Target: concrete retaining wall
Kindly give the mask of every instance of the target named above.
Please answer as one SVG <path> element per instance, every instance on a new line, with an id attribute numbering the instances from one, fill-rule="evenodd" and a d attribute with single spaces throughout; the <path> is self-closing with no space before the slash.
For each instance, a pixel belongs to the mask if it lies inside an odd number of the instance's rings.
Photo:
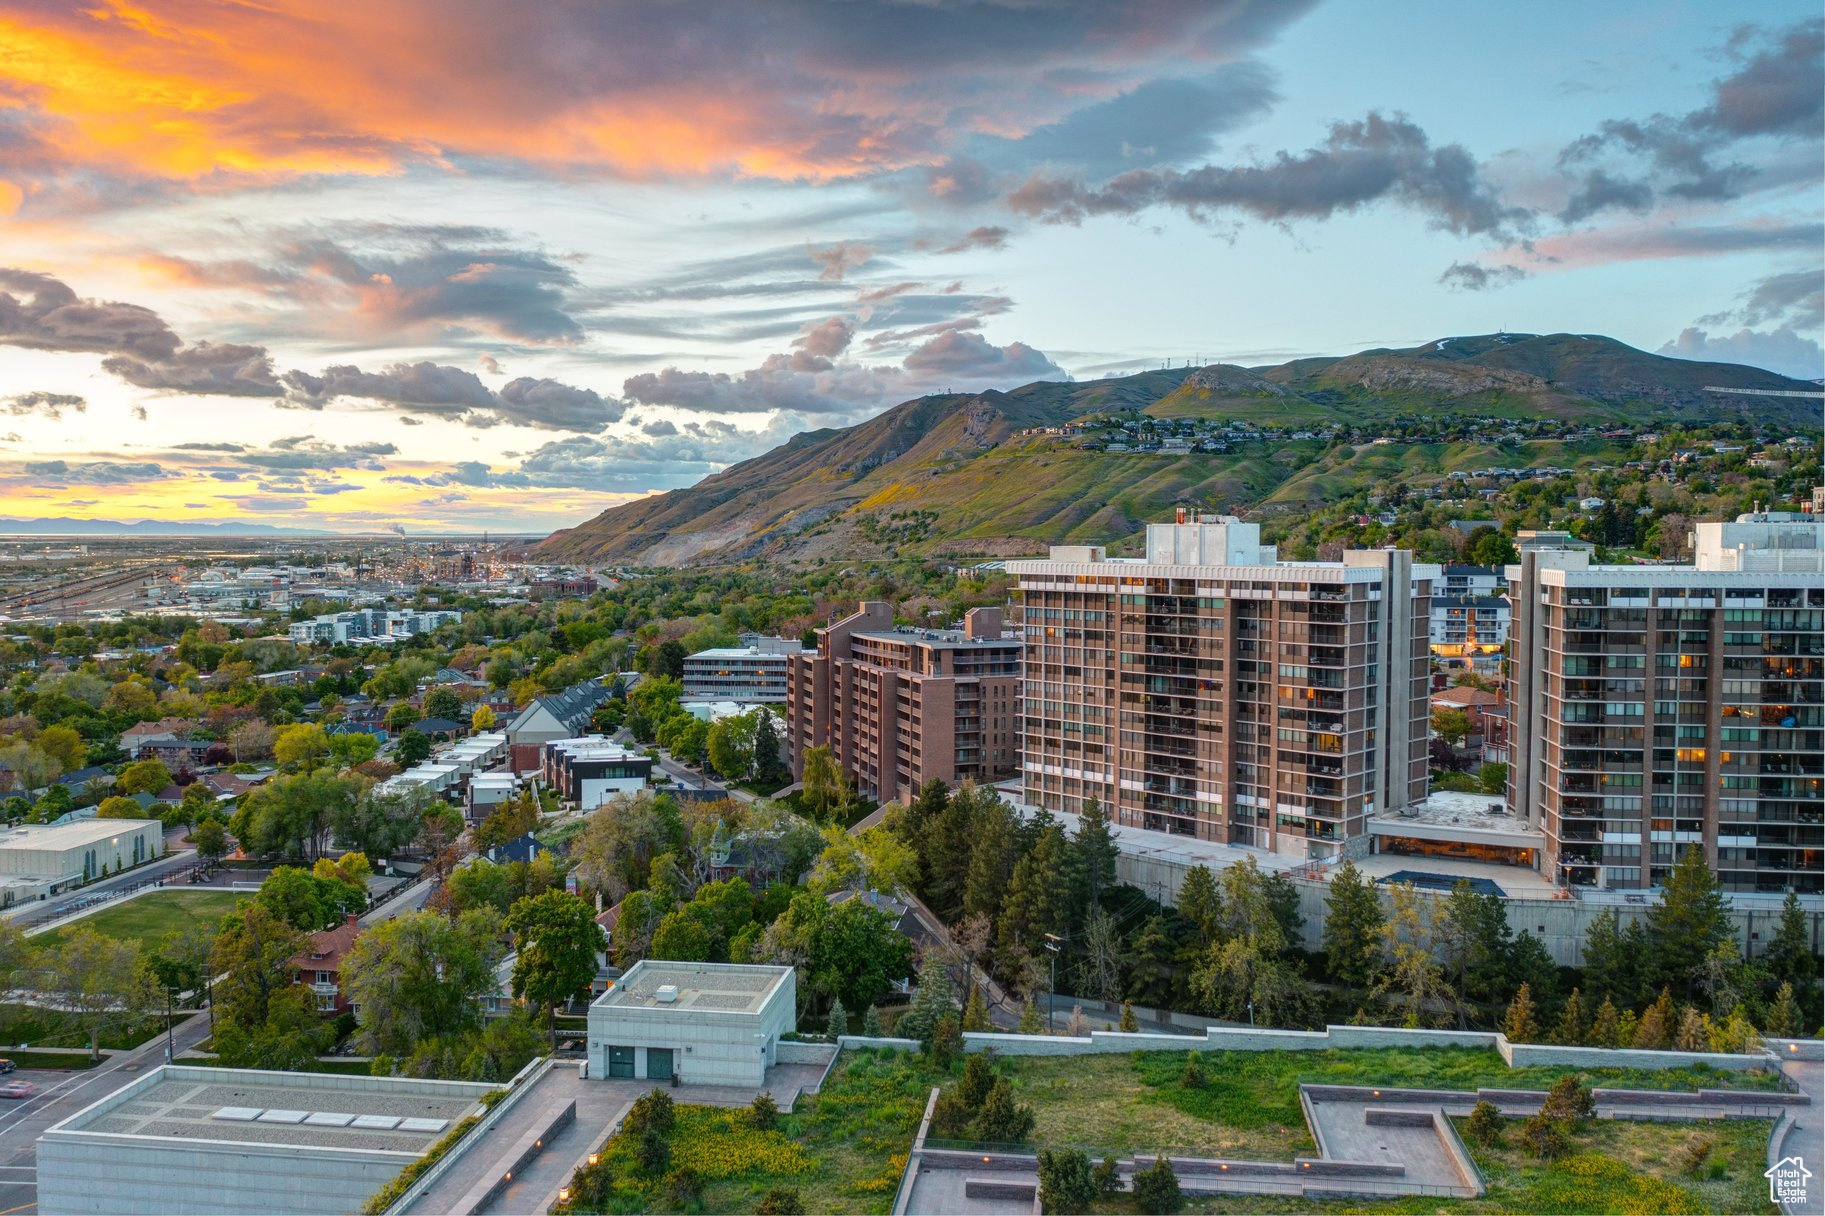
<path id="1" fill-rule="evenodd" d="M 834 1057 L 838 1050 L 837 1045 L 809 1043 L 797 1041 L 781 1040 L 775 1046 L 777 1064 L 825 1064 Z"/>
<path id="2" fill-rule="evenodd" d="M 1499 1035 L 1498 1049 L 1512 1067 L 1548 1065 L 1581 1068 L 1603 1067 L 1648 1068 L 1681 1067 L 1702 1064 L 1721 1070 L 1742 1071 L 1770 1067 L 1766 1055 L 1660 1051 L 1563 1046 L 1526 1043 L 1511 1043 Z"/>
<path id="3" fill-rule="evenodd" d="M 1705 1065 L 1719 1070 L 1742 1071 L 1772 1067 L 1765 1054 L 1734 1054 L 1618 1049 L 1511 1043 L 1500 1033 L 1343 1026 L 1330 1026 L 1319 1032 L 1219 1026 L 1197 1035 L 1093 1031 L 1087 1036 L 1027 1035 L 990 1032 L 964 1032 L 965 1051 L 991 1050 L 1006 1056 L 1066 1056 L 1140 1051 L 1315 1050 L 1338 1048 L 1494 1047 L 1511 1067 L 1548 1065 L 1578 1068 L 1612 1067 L 1654 1069 Z M 896 1041 L 853 1040 L 858 1044 Z M 1795 1050 L 1791 1058 L 1807 1058 Z"/>

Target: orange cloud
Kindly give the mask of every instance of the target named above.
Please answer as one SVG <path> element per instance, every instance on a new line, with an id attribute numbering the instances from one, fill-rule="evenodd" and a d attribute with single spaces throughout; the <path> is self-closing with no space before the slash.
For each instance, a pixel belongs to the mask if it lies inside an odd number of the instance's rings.
<path id="1" fill-rule="evenodd" d="M 94 5 L 25 6 L 23 0 L 0 0 L 0 105 L 24 109 L 34 168 L 46 179 L 74 169 L 203 185 L 319 174 L 391 174 L 426 162 L 448 168 L 467 158 L 520 160 L 558 170 L 640 175 L 715 174 L 822 180 L 938 162 L 953 139 L 973 130 L 1019 134 L 1148 79 L 1166 59 L 1216 61 L 1252 49 L 1290 18 L 1262 0 L 1160 5 L 1135 0 L 1025 21 L 998 6 L 903 6 L 842 12 L 793 0 L 676 6 L 638 2 L 577 5 L 500 0 L 273 0 L 251 5 L 197 0 L 98 0 Z"/>

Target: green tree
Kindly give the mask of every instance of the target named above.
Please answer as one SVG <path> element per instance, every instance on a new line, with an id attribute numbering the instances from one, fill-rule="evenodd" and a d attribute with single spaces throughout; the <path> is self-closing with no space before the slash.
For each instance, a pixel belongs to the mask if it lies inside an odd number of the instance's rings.
<path id="1" fill-rule="evenodd" d="M 102 935 L 88 925 L 78 924 L 50 949 L 38 982 L 42 992 L 54 1002 L 54 1007 L 70 1014 L 80 1024 L 88 1040 L 91 1060 L 99 1060 L 99 1041 L 102 1031 L 110 1025 L 131 1022 L 153 1005 L 151 975 L 135 943 Z"/>
<path id="2" fill-rule="evenodd" d="M 1205 865 L 1198 865 L 1189 869 L 1181 883 L 1177 898 L 1178 913 L 1197 929 L 1203 943 L 1208 945 L 1216 936 L 1221 914 L 1221 904 L 1214 873 Z"/>
<path id="3" fill-rule="evenodd" d="M 357 1042 L 368 1052 L 408 1057 L 428 1038 L 460 1035 L 479 1026 L 483 997 L 496 990 L 494 969 L 501 956 L 502 920 L 492 909 L 466 911 L 453 920 L 431 912 L 408 913 L 373 926 L 360 935 L 344 961 L 343 979 L 348 998 L 358 1007 Z"/>
<path id="4" fill-rule="evenodd" d="M 409 768 L 425 761 L 431 753 L 431 742 L 429 737 L 415 730 L 407 729 L 398 735 L 394 748 L 394 757 L 401 766 Z"/>
<path id="5" fill-rule="evenodd" d="M 1697 988 L 1700 965 L 1730 933 L 1726 899 L 1699 846 L 1689 844 L 1667 877 L 1657 902 L 1649 909 L 1647 926 L 1657 981 L 1689 997 Z"/>
<path id="6" fill-rule="evenodd" d="M 1506 1038 L 1512 1042 L 1528 1043 L 1540 1041 L 1540 1030 L 1538 1016 L 1532 997 L 1531 986 L 1523 983 L 1506 1010 L 1502 1025 L 1502 1031 Z"/>
<path id="7" fill-rule="evenodd" d="M 448 687 L 440 686 L 431 689 L 425 696 L 423 702 L 424 717 L 429 718 L 439 718 L 460 721 L 464 716 L 464 706 L 462 700 L 454 690 Z"/>
<path id="8" fill-rule="evenodd" d="M 1147 1169 L 1134 1171 L 1132 1188 L 1136 1210 L 1145 1213 L 1173 1214 L 1183 1209 L 1184 1200 L 1176 1173 L 1169 1159 L 1160 1154 Z"/>
<path id="9" fill-rule="evenodd" d="M 1373 883 L 1364 877 L 1349 859 L 1345 859 L 1331 879 L 1327 895 L 1327 914 L 1324 929 L 1324 941 L 1328 976 L 1335 981 L 1352 988 L 1366 989 L 1372 983 L 1380 962 L 1383 917 Z"/>
<path id="10" fill-rule="evenodd" d="M 752 747 L 753 761 L 753 779 L 764 788 L 778 785 L 790 777 L 781 753 L 781 744 L 773 713 L 763 707 L 754 713 L 755 722 Z"/>
<path id="11" fill-rule="evenodd" d="M 1459 997 L 1447 979 L 1440 959 L 1438 918 L 1429 911 L 1411 884 L 1401 882 L 1389 888 L 1390 908 L 1382 929 L 1386 963 L 1371 994 L 1402 1014 L 1404 1024 L 1411 1027 L 1436 1024 L 1451 1010 L 1457 1009 Z"/>
<path id="12" fill-rule="evenodd" d="M 596 973 L 596 957 L 604 938 L 588 903 L 561 890 L 551 890 L 535 897 L 524 898 L 514 905 L 505 923 L 515 939 L 516 954 L 512 976 L 513 995 L 546 1008 L 548 1033 L 555 1027 L 555 1006 L 588 988 Z"/>
<path id="13" fill-rule="evenodd" d="M 851 797 L 847 781 L 831 749 L 825 745 L 807 748 L 802 759 L 800 802 L 808 814 L 821 822 L 838 818 L 848 806 Z"/>
<path id="14" fill-rule="evenodd" d="M 117 785 L 124 794 L 130 795 L 140 793 L 156 794 L 172 784 L 172 774 L 162 760 L 148 759 L 129 764 L 122 769 L 117 779 Z"/>
<path id="15" fill-rule="evenodd" d="M 1433 710 L 1430 719 L 1432 733 L 1453 747 L 1461 747 L 1471 732 L 1473 725 L 1469 714 L 1463 709 L 1442 707 Z"/>
<path id="16" fill-rule="evenodd" d="M 1037 1160 L 1041 1212 L 1077 1214 L 1087 1213 L 1100 1194 L 1088 1156 L 1080 1150 L 1047 1148 L 1040 1151 Z"/>

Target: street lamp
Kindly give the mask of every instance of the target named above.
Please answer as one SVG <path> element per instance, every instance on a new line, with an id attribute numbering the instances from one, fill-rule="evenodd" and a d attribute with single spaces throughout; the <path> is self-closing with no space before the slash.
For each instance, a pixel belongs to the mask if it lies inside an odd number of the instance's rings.
<path id="1" fill-rule="evenodd" d="M 1049 953 L 1050 979 L 1048 994 L 1047 1027 L 1049 1032 L 1055 1030 L 1056 959 L 1059 952 L 1060 937 L 1047 932 L 1044 949 Z"/>

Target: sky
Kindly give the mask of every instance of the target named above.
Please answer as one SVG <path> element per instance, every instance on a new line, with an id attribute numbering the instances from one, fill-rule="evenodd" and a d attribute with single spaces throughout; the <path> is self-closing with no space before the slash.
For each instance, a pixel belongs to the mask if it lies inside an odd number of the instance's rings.
<path id="1" fill-rule="evenodd" d="M 810 428 L 849 425 L 913 396 L 1220 361 L 1258 364 L 1491 331 L 1603 333 L 1651 351 L 1821 376 L 1825 41 L 1816 3 L 1548 2 L 1519 6 L 1420 0 L 1003 0 L 742 0 L 361 0 L 0 0 L 0 517 L 249 521 L 326 530 L 544 532 L 653 491 L 682 487 Z"/>

